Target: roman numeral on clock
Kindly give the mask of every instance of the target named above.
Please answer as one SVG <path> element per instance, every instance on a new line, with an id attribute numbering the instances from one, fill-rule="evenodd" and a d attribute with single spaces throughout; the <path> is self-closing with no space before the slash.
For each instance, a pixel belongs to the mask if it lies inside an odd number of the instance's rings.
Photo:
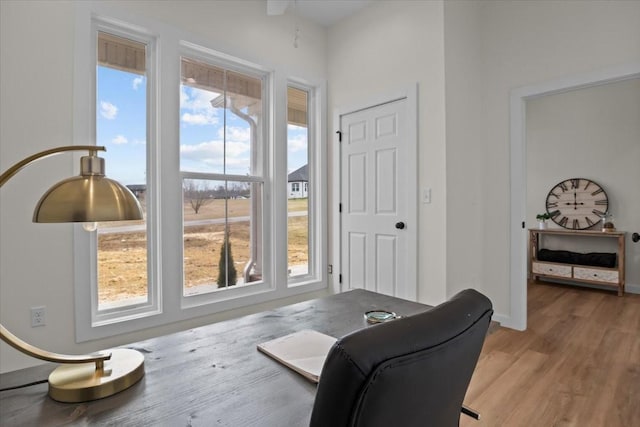
<path id="1" fill-rule="evenodd" d="M 591 193 L 591 196 L 594 196 L 603 192 L 604 190 L 601 188 Z"/>
<path id="2" fill-rule="evenodd" d="M 596 224 L 588 217 L 585 217 L 585 219 L 589 227 L 590 225 L 590 227 Z"/>
<path id="3" fill-rule="evenodd" d="M 561 226 L 565 227 L 568 222 L 568 217 L 564 216 L 566 217 L 564 217 L 560 220 L 558 224 Z"/>
<path id="4" fill-rule="evenodd" d="M 600 216 L 604 216 L 605 214 L 605 213 L 599 210 L 593 209 L 592 212 L 593 213 L 596 215 Z"/>
<path id="5" fill-rule="evenodd" d="M 608 205 L 608 200 L 606 199 L 602 199 L 604 200 L 599 200 L 595 201 L 595 205 L 600 205 L 600 206 L 604 205 L 604 206 Z"/>
<path id="6" fill-rule="evenodd" d="M 574 189 L 578 189 L 580 185 L 580 179 L 572 179 L 571 182 L 571 188 Z"/>
<path id="7" fill-rule="evenodd" d="M 556 211 L 553 211 L 549 213 L 552 219 L 553 219 L 560 215 L 560 211 L 558 210 L 554 210 Z"/>
<path id="8" fill-rule="evenodd" d="M 558 207 L 558 203 L 556 202 L 547 202 L 546 207 L 548 208 L 546 209 L 556 208 Z"/>
<path id="9" fill-rule="evenodd" d="M 563 182 L 559 184 L 559 187 L 563 190 L 561 191 L 566 192 L 568 189 L 567 184 L 566 186 L 565 182 Z"/>
<path id="10" fill-rule="evenodd" d="M 578 229 L 580 228 L 579 221 L 578 219 L 574 219 L 573 222 L 573 229 Z"/>

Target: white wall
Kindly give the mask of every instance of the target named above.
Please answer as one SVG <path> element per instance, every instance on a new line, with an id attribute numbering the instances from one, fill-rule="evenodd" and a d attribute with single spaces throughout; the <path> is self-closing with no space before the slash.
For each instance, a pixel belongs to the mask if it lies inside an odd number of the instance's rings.
<path id="1" fill-rule="evenodd" d="M 485 292 L 484 274 L 485 260 L 478 248 L 485 238 L 485 221 L 491 217 L 484 205 L 486 168 L 491 159 L 484 145 L 484 111 L 483 100 L 482 39 L 481 2 L 445 2 L 445 62 L 446 86 L 447 220 L 447 297 L 467 288 L 474 288 Z"/>
<path id="2" fill-rule="evenodd" d="M 640 2 L 611 1 L 607 2 L 518 2 L 484 1 L 472 7 L 473 2 L 445 2 L 446 34 L 455 34 L 460 39 L 458 51 L 447 51 L 447 55 L 466 55 L 476 47 L 481 53 L 467 62 L 468 74 L 478 73 L 481 77 L 477 88 L 467 93 L 473 108 L 447 108 L 447 126 L 473 126 L 469 132 L 447 134 L 447 168 L 456 171 L 473 171 L 465 176 L 468 180 L 479 180 L 482 194 L 476 210 L 452 209 L 447 211 L 447 224 L 463 224 L 473 215 L 483 215 L 482 236 L 477 232 L 469 236 L 466 228 L 456 229 L 451 225 L 447 239 L 450 245 L 466 247 L 465 254 L 473 254 L 480 258 L 483 270 L 481 287 L 492 300 L 499 318 L 510 320 L 510 300 L 509 259 L 510 253 L 509 228 L 510 198 L 509 95 L 513 89 L 640 61 Z M 459 283 L 473 283 L 479 277 L 477 264 L 467 269 L 467 259 L 459 257 L 458 262 L 448 261 L 448 274 L 454 273 Z M 460 88 L 447 93 L 447 105 L 451 101 L 460 105 L 463 100 L 466 74 L 447 71 L 447 88 Z M 466 31 L 465 26 L 479 19 L 479 32 L 474 34 Z M 465 193 L 453 194 L 453 187 L 448 184 L 449 199 L 468 197 Z M 448 281 L 449 289 L 459 285 Z M 479 158 L 477 150 L 485 154 Z M 469 139 L 472 132 L 476 138 Z"/>
<path id="3" fill-rule="evenodd" d="M 0 319 L 3 325 L 22 338 L 47 350 L 69 353 L 81 353 L 123 344 L 270 307 L 308 298 L 318 294 L 307 295 L 237 311 L 215 315 L 131 334 L 80 344 L 74 342 L 72 225 L 43 225 L 30 223 L 32 211 L 40 195 L 54 182 L 77 173 L 72 156 L 61 155 L 38 163 L 19 173 L 0 191 Z M 40 150 L 73 143 L 73 83 L 75 2 L 55 1 L 2 1 L 0 6 L 0 170 L 4 171 L 17 161 Z M 157 20 L 190 32 L 207 41 L 210 48 L 272 68 L 281 82 L 289 76 L 319 82 L 326 81 L 326 29 L 300 19 L 301 31 L 298 50 L 293 47 L 294 19 L 289 15 L 270 17 L 266 16 L 266 3 L 261 1 L 194 1 L 166 2 L 128 1 L 124 2 L 103 2 L 101 6 L 120 8 L 126 16 Z M 0 372 L 11 371 L 37 362 L 0 343 Z M 46 327 L 30 328 L 29 307 L 47 305 L 47 323 Z"/>
<path id="4" fill-rule="evenodd" d="M 418 83 L 419 126 L 418 133 L 418 192 L 429 186 L 432 190 L 432 203 L 428 205 L 419 204 L 418 301 L 433 304 L 441 302 L 446 296 L 446 199 L 444 79 L 443 5 L 441 1 L 376 1 L 355 16 L 342 21 L 328 32 L 329 118 L 338 110 L 360 105 L 364 106 L 367 102 L 404 89 L 410 84 Z M 339 124 L 330 122 L 328 134 L 333 135 Z M 329 144 L 329 151 L 334 148 L 336 144 Z"/>
<path id="5" fill-rule="evenodd" d="M 527 222 L 535 225 L 535 214 L 545 211 L 546 196 L 551 188 L 559 182 L 572 177 L 583 177 L 595 181 L 606 190 L 609 201 L 609 210 L 614 216 L 614 223 L 618 230 L 631 232 L 626 237 L 626 285 L 640 291 L 640 244 L 632 244 L 631 235 L 633 231 L 640 232 L 640 141 L 640 78 L 539 97 L 527 101 L 526 112 L 527 172 Z M 611 242 L 602 249 L 603 242 L 611 239 L 601 239 L 570 241 L 565 239 L 554 243 L 553 248 L 586 252 L 591 251 L 615 251 L 615 242 Z M 560 227 L 550 222 L 550 227 Z"/>

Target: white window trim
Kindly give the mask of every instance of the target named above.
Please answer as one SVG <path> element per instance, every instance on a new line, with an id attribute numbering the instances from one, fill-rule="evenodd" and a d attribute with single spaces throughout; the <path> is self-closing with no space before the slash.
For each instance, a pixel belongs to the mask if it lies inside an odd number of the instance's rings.
<path id="1" fill-rule="evenodd" d="M 288 287 L 302 286 L 317 281 L 327 280 L 324 266 L 327 265 L 325 256 L 327 247 L 326 240 L 319 237 L 326 236 L 326 216 L 318 213 L 325 211 L 322 207 L 326 206 L 326 173 L 322 172 L 326 170 L 326 150 L 321 142 L 325 140 L 323 124 L 325 123 L 321 114 L 325 109 L 323 104 L 324 94 L 324 86 L 313 86 L 301 80 L 288 79 L 287 86 L 305 91 L 308 95 L 308 123 L 307 127 L 308 167 L 308 173 L 311 189 L 307 194 L 311 193 L 313 197 L 308 198 L 309 247 L 308 260 L 308 274 L 288 276 Z M 302 185 L 299 185 L 299 191 L 303 192 Z M 309 182 L 306 189 L 309 190 Z"/>
<path id="2" fill-rule="evenodd" d="M 176 248 L 182 248 L 181 177 L 179 167 L 179 116 L 176 109 L 179 104 L 180 59 L 181 47 L 197 48 L 211 43 L 167 25 L 124 12 L 112 4 L 96 2 L 77 2 L 76 9 L 74 88 L 74 144 L 85 144 L 95 140 L 95 93 L 91 89 L 95 80 L 95 46 L 88 35 L 94 33 L 93 20 L 109 28 L 108 32 L 147 42 L 160 39 L 159 45 L 163 50 L 155 55 L 156 64 L 149 61 L 147 76 L 149 98 L 162 96 L 162 103 L 148 102 L 148 116 L 156 119 L 148 129 L 147 139 L 155 151 L 148 152 L 148 204 L 153 203 L 155 214 L 148 215 L 148 239 L 158 238 L 150 245 L 155 253 L 148 253 L 149 260 L 153 259 L 149 274 L 151 304 L 138 307 L 120 317 L 112 313 L 97 321 L 92 317 L 93 297 L 97 306 L 97 298 L 88 283 L 90 277 L 95 277 L 97 262 L 89 248 L 95 248 L 95 233 L 88 234 L 78 228 L 74 230 L 74 264 L 76 341 L 81 342 L 123 334 L 274 300 L 328 288 L 326 273 L 326 239 L 314 238 L 315 277 L 293 285 L 287 281 L 286 240 L 275 238 L 287 229 L 286 147 L 276 141 L 286 141 L 286 88 L 290 82 L 276 70 L 270 70 L 270 82 L 265 89 L 269 98 L 270 111 L 262 118 L 269 123 L 264 140 L 268 141 L 264 159 L 264 227 L 270 234 L 264 241 L 264 254 L 282 254 L 263 261 L 271 270 L 263 288 L 249 287 L 254 293 L 235 298 L 238 290 L 232 289 L 219 293 L 227 296 L 221 300 L 187 306 L 182 305 L 182 257 L 176 256 Z M 326 193 L 326 147 L 317 142 L 313 151 L 318 161 L 313 184 L 317 202 L 313 208 L 318 220 L 315 236 L 327 236 Z M 325 141 L 326 105 L 326 83 L 314 84 L 296 80 L 313 89 L 314 120 L 317 125 L 314 134 L 316 141 Z M 247 66 L 257 69 L 261 67 L 206 48 L 199 48 L 206 52 L 214 52 L 220 60 L 229 60 L 229 68 Z M 152 76 L 156 71 L 159 80 L 154 84 Z M 285 191 L 271 191 L 282 187 Z"/>

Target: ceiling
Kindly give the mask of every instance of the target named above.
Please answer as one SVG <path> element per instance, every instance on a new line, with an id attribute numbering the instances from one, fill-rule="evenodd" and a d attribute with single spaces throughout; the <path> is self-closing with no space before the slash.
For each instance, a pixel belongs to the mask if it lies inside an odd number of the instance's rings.
<path id="1" fill-rule="evenodd" d="M 297 14 L 325 27 L 329 27 L 362 9 L 373 0 L 267 0 L 267 15 L 281 15 L 285 13 Z"/>

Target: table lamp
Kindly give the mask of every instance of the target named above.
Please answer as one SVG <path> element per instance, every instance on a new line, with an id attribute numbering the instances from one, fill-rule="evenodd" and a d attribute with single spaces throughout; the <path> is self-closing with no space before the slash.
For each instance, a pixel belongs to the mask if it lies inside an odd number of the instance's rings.
<path id="1" fill-rule="evenodd" d="M 39 159 L 67 151 L 89 151 L 89 155 L 81 157 L 81 172 L 79 176 L 63 180 L 50 188 L 41 198 L 34 211 L 33 222 L 46 223 L 80 222 L 91 225 L 89 229 L 95 229 L 93 224 L 105 221 L 140 220 L 143 216 L 140 204 L 131 191 L 117 182 L 105 177 L 104 170 L 104 159 L 97 156 L 96 151 L 106 151 L 105 147 L 97 146 L 81 146 L 77 145 L 54 148 L 37 153 L 15 164 L 0 176 L 0 187 L 24 167 Z M 11 333 L 0 322 L 0 338 L 14 348 L 32 357 L 51 362 L 62 364 L 51 373 L 48 380 L 50 397 L 60 402 L 82 402 L 106 397 L 128 388 L 144 377 L 144 357 L 139 351 L 128 349 L 114 349 L 86 355 L 68 355 L 49 352 L 29 344 Z"/>

